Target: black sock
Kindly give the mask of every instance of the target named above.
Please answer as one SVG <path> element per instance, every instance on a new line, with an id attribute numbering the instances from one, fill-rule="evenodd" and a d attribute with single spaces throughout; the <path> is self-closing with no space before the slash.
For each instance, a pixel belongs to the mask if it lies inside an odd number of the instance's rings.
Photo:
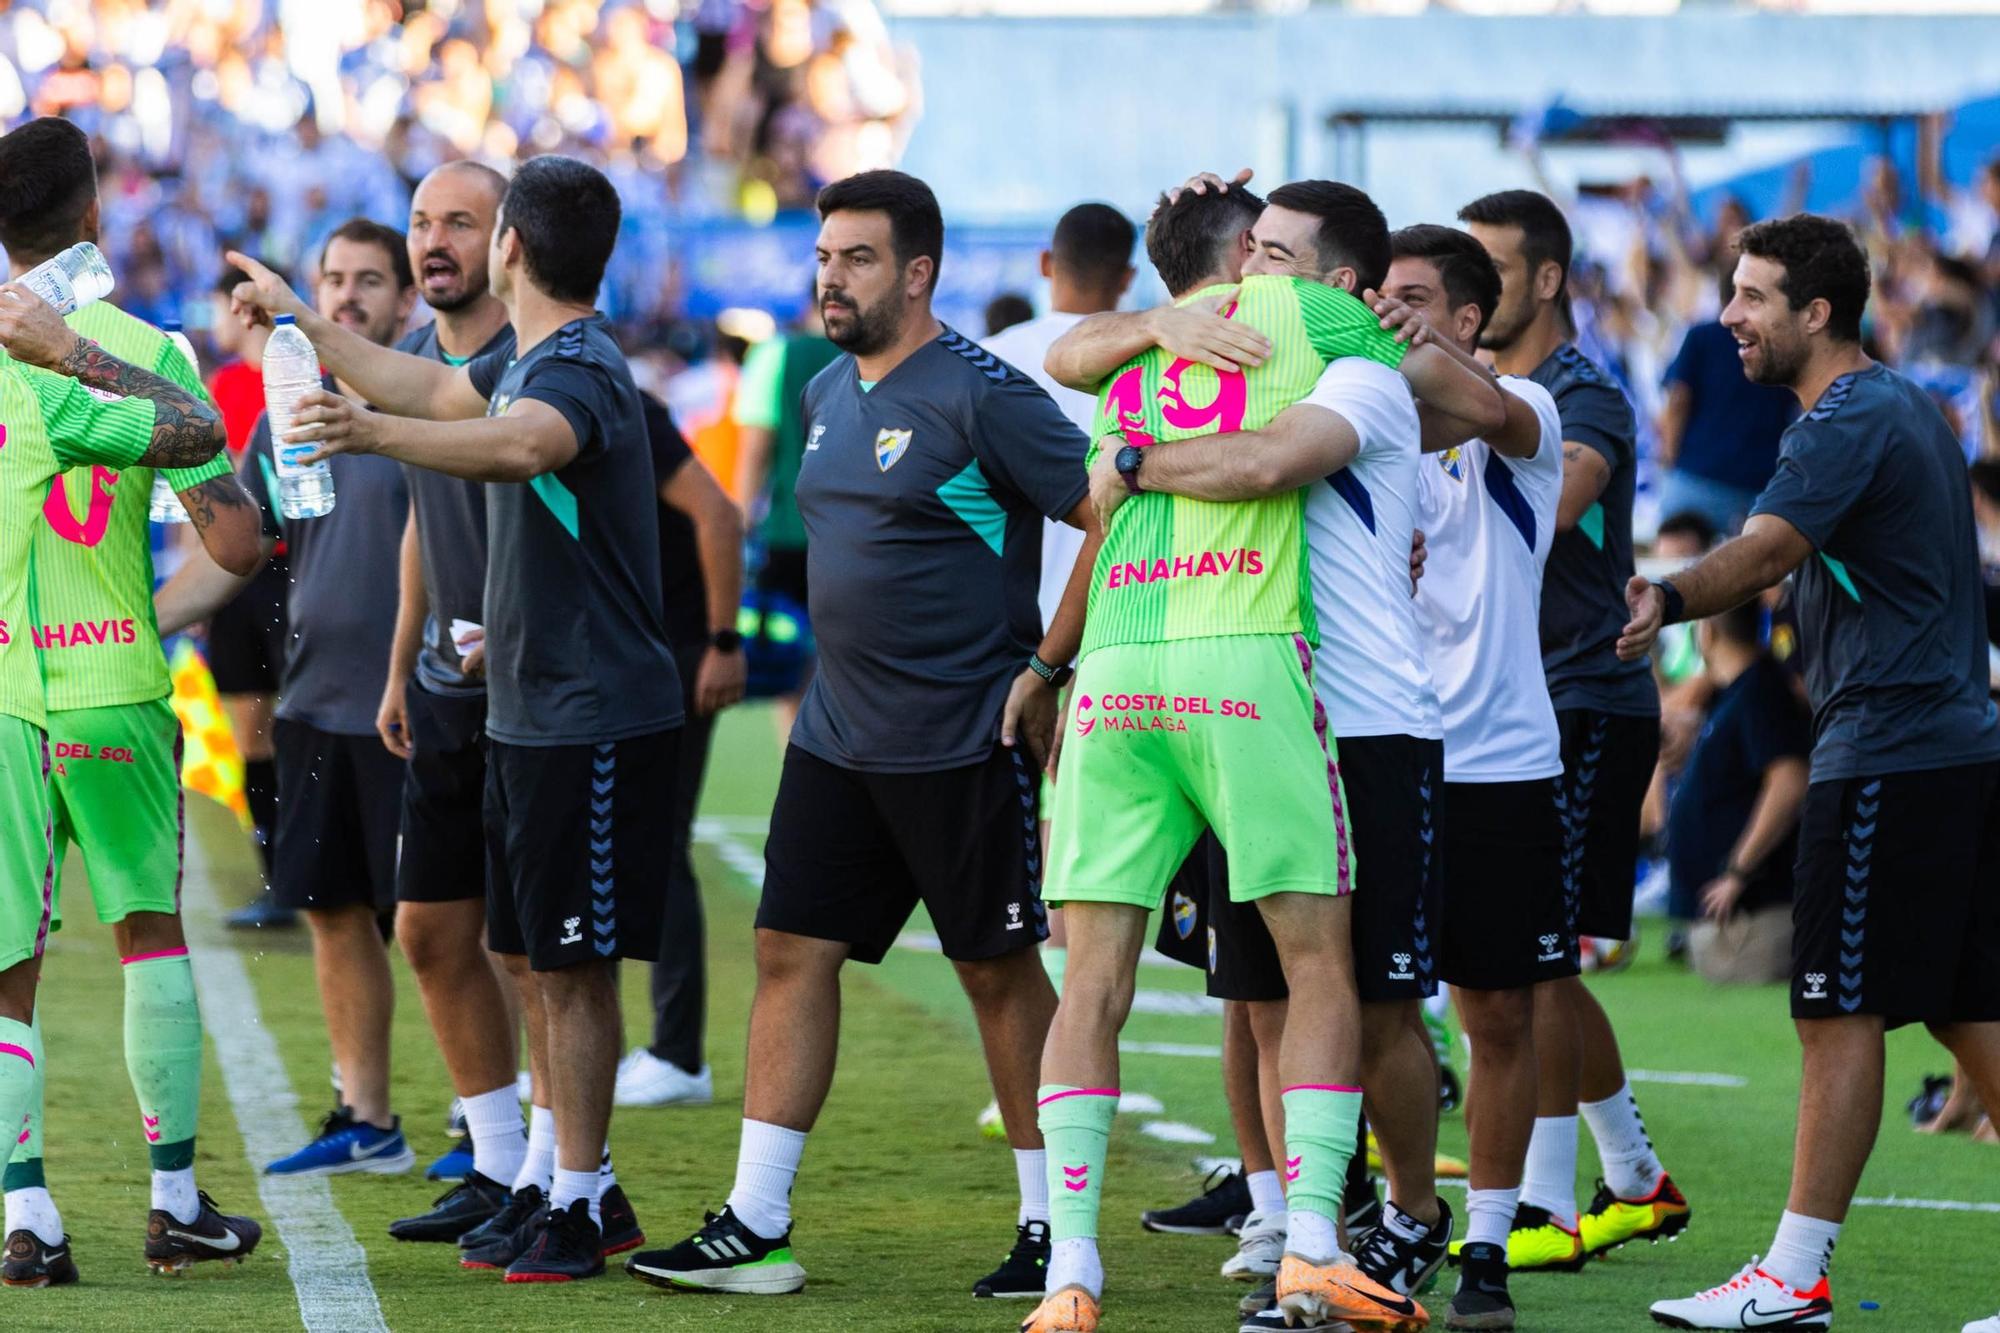
<path id="1" fill-rule="evenodd" d="M 271 872 L 271 849 L 274 833 L 277 799 L 275 766 L 271 758 L 245 761 L 245 792 L 254 827 L 256 840 L 267 881 Z"/>

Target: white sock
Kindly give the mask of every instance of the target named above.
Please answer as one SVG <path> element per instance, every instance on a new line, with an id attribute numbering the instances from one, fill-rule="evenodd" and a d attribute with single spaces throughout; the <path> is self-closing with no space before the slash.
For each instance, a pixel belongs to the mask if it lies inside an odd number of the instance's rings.
<path id="1" fill-rule="evenodd" d="M 46 1187 L 36 1186 L 8 1191 L 5 1195 L 5 1231 L 30 1230 L 46 1245 L 60 1245 L 64 1236 L 64 1230 L 59 1213 Z"/>
<path id="2" fill-rule="evenodd" d="M 608 1142 L 607 1140 L 602 1153 L 598 1174 L 597 1197 L 601 1200 L 605 1193 L 617 1184 L 617 1179 Z"/>
<path id="3" fill-rule="evenodd" d="M 1392 1235 L 1412 1244 L 1422 1241 L 1429 1233 L 1430 1229 L 1418 1219 L 1405 1211 L 1392 1199 L 1387 1204 L 1383 1215 L 1384 1223 Z"/>
<path id="4" fill-rule="evenodd" d="M 1520 1202 L 1547 1210 L 1555 1222 L 1574 1232 L 1578 1226 L 1575 1187 L 1577 1148 L 1577 1116 L 1536 1117 L 1527 1155 Z"/>
<path id="5" fill-rule="evenodd" d="M 151 1175 L 151 1207 L 168 1213 L 179 1223 L 193 1223 L 201 1209 L 192 1166 L 180 1170 L 168 1171 L 154 1170 Z"/>
<path id="6" fill-rule="evenodd" d="M 1277 1171 L 1273 1169 L 1247 1173 L 1246 1183 L 1249 1190 L 1254 1211 L 1275 1216 L 1285 1211 L 1284 1193 Z"/>
<path id="7" fill-rule="evenodd" d="M 1622 1199 L 1647 1198 L 1657 1186 L 1664 1170 L 1645 1128 L 1636 1099 L 1628 1081 L 1615 1095 L 1602 1101 L 1582 1103 L 1578 1109 L 1594 1137 L 1607 1186 Z"/>
<path id="8" fill-rule="evenodd" d="M 1016 1167 L 1020 1201 L 1016 1225 L 1024 1225 L 1031 1221 L 1048 1222 L 1050 1216 L 1045 1149 L 1031 1150 L 1015 1149 L 1013 1153 Z"/>
<path id="9" fill-rule="evenodd" d="M 1514 1215 L 1519 1201 L 1520 1189 L 1469 1189 L 1466 1203 L 1467 1219 L 1466 1244 L 1491 1243 L 1505 1250 Z"/>
<path id="10" fill-rule="evenodd" d="M 531 1186 L 541 1189 L 546 1194 L 551 1191 L 555 1162 L 555 1121 L 552 1109 L 535 1105 L 530 1112 L 527 1149 L 522 1162 L 512 1181 L 512 1189 L 517 1192 Z"/>
<path id="11" fill-rule="evenodd" d="M 1320 1213 L 1302 1209 L 1292 1209 L 1285 1214 L 1287 1222 L 1286 1250 L 1312 1260 L 1322 1262 L 1342 1253 L 1335 1220 Z"/>
<path id="12" fill-rule="evenodd" d="M 1051 1256 L 1045 1282 L 1045 1292 L 1053 1293 L 1072 1285 L 1081 1287 L 1095 1298 L 1101 1297 L 1103 1286 L 1103 1268 L 1094 1237 L 1074 1237 L 1053 1242 Z"/>
<path id="13" fill-rule="evenodd" d="M 514 1083 L 509 1082 L 498 1089 L 460 1099 L 474 1150 L 475 1170 L 488 1179 L 510 1185 L 520 1173 L 528 1151 L 524 1122 Z"/>
<path id="14" fill-rule="evenodd" d="M 597 1170 L 567 1171 L 558 1167 L 553 1173 L 550 1201 L 551 1212 L 566 1210 L 577 1199 L 587 1200 L 590 1218 L 594 1224 L 602 1225 L 598 1199 L 598 1174 Z"/>
<path id="15" fill-rule="evenodd" d="M 743 1120 L 736 1177 L 727 1204 L 739 1221 L 760 1238 L 771 1240 L 784 1236 L 791 1226 L 790 1195 L 807 1137 L 805 1132 L 754 1120 Z"/>
<path id="16" fill-rule="evenodd" d="M 1784 1212 L 1770 1250 L 1761 1265 L 1765 1272 L 1796 1290 L 1809 1290 L 1827 1273 L 1842 1224 L 1804 1216 L 1789 1211 Z"/>

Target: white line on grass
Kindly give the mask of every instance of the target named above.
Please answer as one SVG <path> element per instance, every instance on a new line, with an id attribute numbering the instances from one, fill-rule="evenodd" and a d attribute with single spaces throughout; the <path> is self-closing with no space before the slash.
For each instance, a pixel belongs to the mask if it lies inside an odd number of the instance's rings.
<path id="1" fill-rule="evenodd" d="M 247 1156 L 254 1167 L 294 1150 L 306 1137 L 296 1098 L 270 1032 L 262 1023 L 255 992 L 238 953 L 216 925 L 218 909 L 209 880 L 210 867 L 197 838 L 186 842 L 185 923 L 194 948 L 191 955 L 204 1022 L 212 1039 Z M 366 1253 L 335 1205 L 326 1178 L 258 1176 L 262 1205 L 286 1251 L 306 1333 L 389 1333 L 367 1272 Z"/>
<path id="2" fill-rule="evenodd" d="M 1217 1045 L 1207 1045 L 1161 1042 L 1127 1041 L 1120 1040 L 1119 1049 L 1122 1054 L 1148 1055 L 1169 1057 L 1219 1059 L 1221 1055 L 1221 1047 Z"/>
<path id="3" fill-rule="evenodd" d="M 2000 1214 L 2000 1203 L 1908 1198 L 1892 1196 L 1857 1198 L 1852 1201 L 1855 1206 L 1894 1208 L 1932 1211 L 1990 1213 Z"/>
<path id="4" fill-rule="evenodd" d="M 1626 1075 L 1631 1082 L 1676 1085 L 1702 1086 L 1724 1088 L 1743 1088 L 1749 1084 L 1746 1078 L 1722 1073 L 1700 1072 L 1653 1071 L 1629 1068 Z"/>

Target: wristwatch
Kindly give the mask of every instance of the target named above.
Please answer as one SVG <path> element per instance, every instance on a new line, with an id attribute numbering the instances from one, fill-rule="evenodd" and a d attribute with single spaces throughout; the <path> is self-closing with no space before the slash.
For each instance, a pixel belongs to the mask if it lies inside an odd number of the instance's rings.
<path id="1" fill-rule="evenodd" d="M 1663 598 L 1662 625 L 1681 623 L 1685 619 L 1684 600 L 1680 590 L 1669 580 L 1654 580 L 1654 586 L 1661 590 Z"/>
<path id="2" fill-rule="evenodd" d="M 736 629 L 721 629 L 711 635 L 710 646 L 719 652 L 732 653 L 739 651 L 742 645 L 742 636 Z"/>
<path id="3" fill-rule="evenodd" d="M 1053 667 L 1041 659 L 1038 654 L 1031 654 L 1028 664 L 1029 669 L 1033 671 L 1052 687 L 1059 690 L 1074 677 L 1074 668 L 1068 665 Z"/>
<path id="4" fill-rule="evenodd" d="M 1115 467 L 1123 479 L 1130 493 L 1135 495 L 1141 493 L 1142 489 L 1139 478 L 1139 470 L 1144 458 L 1144 452 L 1141 447 L 1128 444 L 1118 450 L 1114 458 Z"/>

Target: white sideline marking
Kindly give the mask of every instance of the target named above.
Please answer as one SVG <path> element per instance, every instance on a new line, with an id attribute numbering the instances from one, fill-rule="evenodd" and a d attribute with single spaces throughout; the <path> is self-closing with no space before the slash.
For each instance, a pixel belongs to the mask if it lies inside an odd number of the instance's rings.
<path id="1" fill-rule="evenodd" d="M 1149 1055 L 1171 1057 L 1220 1059 L 1221 1046 L 1164 1042 L 1120 1041 L 1118 1050 L 1123 1054 Z"/>
<path id="2" fill-rule="evenodd" d="M 1140 1127 L 1140 1132 L 1149 1137 L 1169 1143 L 1208 1145 L 1216 1142 L 1215 1135 L 1198 1127 L 1180 1122 L 1156 1121 L 1145 1121 Z"/>
<path id="3" fill-rule="evenodd" d="M 296 1097 L 268 1029 L 263 1026 L 255 992 L 239 955 L 217 923 L 218 912 L 199 838 L 186 841 L 187 873 L 183 877 L 184 917 L 203 1020 L 213 1044 L 248 1160 L 261 1172 L 262 1163 L 293 1151 L 307 1137 Z M 325 1177 L 276 1177 L 259 1175 L 259 1194 L 271 1226 L 289 1256 L 289 1274 L 297 1294 L 300 1316 L 307 1333 L 389 1333 L 367 1270 L 366 1253 L 335 1204 Z"/>
<path id="4" fill-rule="evenodd" d="M 1135 992 L 1132 1008 L 1132 1013 L 1186 1017 L 1197 1016 L 1220 1016 L 1223 1011 L 1223 1001 L 1195 992 L 1189 992 L 1140 989 Z"/>
<path id="5" fill-rule="evenodd" d="M 1126 1115 L 1159 1115 L 1164 1113 L 1164 1105 L 1157 1097 L 1145 1092 L 1125 1091 L 1119 1097 L 1115 1113 Z"/>
<path id="6" fill-rule="evenodd" d="M 1952 1212 L 2000 1213 L 2000 1203 L 1908 1198 L 1892 1196 L 1857 1198 L 1852 1201 L 1855 1206 L 1862 1206 Z"/>
<path id="7" fill-rule="evenodd" d="M 1721 1073 L 1701 1072 L 1650 1071 L 1630 1068 L 1626 1074 L 1630 1082 L 1727 1088 L 1742 1088 L 1748 1086 L 1748 1080 L 1743 1077 Z"/>

